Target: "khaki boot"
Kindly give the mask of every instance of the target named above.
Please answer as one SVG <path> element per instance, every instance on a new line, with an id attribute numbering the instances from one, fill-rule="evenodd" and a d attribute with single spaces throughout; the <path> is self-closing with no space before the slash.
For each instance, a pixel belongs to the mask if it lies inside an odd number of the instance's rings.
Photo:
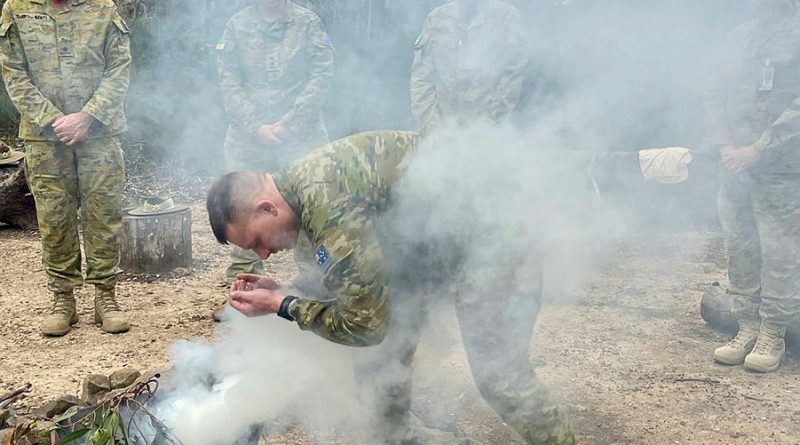
<path id="1" fill-rule="evenodd" d="M 72 292 L 55 292 L 53 305 L 51 307 L 49 312 L 45 318 L 42 329 L 42 334 L 48 336 L 62 336 L 68 333 L 71 329 L 71 325 L 75 324 L 79 321 L 76 311 L 76 303 Z"/>
<path id="2" fill-rule="evenodd" d="M 714 358 L 717 362 L 728 365 L 738 365 L 744 363 L 746 357 L 753 349 L 758 337 L 760 322 L 758 319 L 739 319 L 739 329 L 737 334 L 730 342 L 714 351 Z"/>
<path id="3" fill-rule="evenodd" d="M 111 333 L 120 333 L 128 331 L 130 327 L 128 319 L 126 315 L 119 306 L 116 300 L 114 289 L 106 290 L 96 289 L 95 298 L 95 324 L 102 324 L 101 329 L 106 332 Z"/>
<path id="4" fill-rule="evenodd" d="M 778 369 L 785 355 L 785 343 L 784 338 L 786 327 L 774 323 L 762 322 L 756 344 L 751 353 L 748 354 L 744 362 L 744 367 L 750 370 L 762 372 L 773 372 Z"/>

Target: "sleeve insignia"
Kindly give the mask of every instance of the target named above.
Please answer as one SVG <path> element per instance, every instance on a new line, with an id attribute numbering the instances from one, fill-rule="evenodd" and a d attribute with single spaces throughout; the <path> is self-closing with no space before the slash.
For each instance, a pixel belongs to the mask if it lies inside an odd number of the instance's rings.
<path id="1" fill-rule="evenodd" d="M 328 252 L 324 246 L 320 246 L 315 252 L 314 259 L 317 265 L 324 268 L 328 264 L 330 260 L 330 256 Z"/>

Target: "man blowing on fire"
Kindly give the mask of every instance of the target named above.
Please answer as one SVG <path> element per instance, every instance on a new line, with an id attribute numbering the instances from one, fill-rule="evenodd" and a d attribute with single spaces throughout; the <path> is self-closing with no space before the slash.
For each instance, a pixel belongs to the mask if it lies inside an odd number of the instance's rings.
<path id="1" fill-rule="evenodd" d="M 19 137 L 25 144 L 25 173 L 36 202 L 38 223 L 42 242 L 42 260 L 48 279 L 48 289 L 54 293 L 54 303 L 44 321 L 42 334 L 54 336 L 65 335 L 78 320 L 73 290 L 83 284 L 77 212 L 79 208 L 87 267 L 86 282 L 95 285 L 95 319 L 107 333 L 127 332 L 130 323 L 116 302 L 115 289 L 119 268 L 119 237 L 122 225 L 122 195 L 124 180 L 124 163 L 119 136 L 127 130 L 124 112 L 124 99 L 129 83 L 130 54 L 128 29 L 112 0 L 7 0 L 4 5 L 0 22 L 0 67 L 10 99 L 20 113 Z"/>
<path id="2" fill-rule="evenodd" d="M 427 212 L 397 212 L 397 192 L 418 144 L 417 133 L 382 131 L 354 135 L 323 146 L 288 167 L 271 174 L 252 172 L 232 172 L 216 180 L 208 192 L 207 205 L 211 227 L 219 242 L 233 244 L 256 252 L 264 259 L 277 252 L 293 248 L 301 231 L 310 239 L 316 263 L 325 276 L 318 295 L 290 295 L 270 278 L 244 274 L 231 286 L 229 304 L 247 316 L 276 314 L 330 341 L 349 346 L 368 347 L 354 352 L 359 382 L 366 382 L 381 412 L 382 442 L 389 444 L 421 444 L 406 425 L 410 403 L 411 365 L 425 312 L 430 308 L 424 303 L 456 282 L 451 278 L 465 273 L 465 253 L 476 241 L 468 236 L 445 236 L 422 243 L 403 233 L 415 228 L 406 217 L 402 229 L 398 229 L 396 221 L 411 213 L 417 217 Z M 534 266 L 525 287 L 499 293 L 516 272 L 527 277 L 527 268 L 540 258 L 531 259 L 532 245 L 509 249 L 509 263 L 481 265 L 483 276 L 493 277 L 456 295 L 456 307 L 463 340 L 473 375 L 486 402 L 530 444 L 575 444 L 575 438 L 562 412 L 548 398 L 531 365 L 528 352 L 542 284 Z M 477 233 L 493 232 L 477 222 L 466 225 Z M 526 270 L 516 270 L 513 264 L 525 264 Z M 418 210 L 431 203 L 419 202 Z M 419 230 L 428 222 L 419 220 Z"/>

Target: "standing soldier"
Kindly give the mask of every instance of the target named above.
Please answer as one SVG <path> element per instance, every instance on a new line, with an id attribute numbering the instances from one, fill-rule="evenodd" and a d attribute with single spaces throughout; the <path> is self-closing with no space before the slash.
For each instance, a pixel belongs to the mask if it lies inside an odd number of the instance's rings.
<path id="1" fill-rule="evenodd" d="M 19 137 L 25 144 L 27 178 L 36 202 L 38 223 L 43 246 L 43 264 L 48 277 L 48 287 L 54 294 L 54 303 L 44 322 L 42 334 L 56 336 L 65 335 L 77 320 L 73 289 L 83 284 L 77 212 L 80 208 L 87 266 L 86 281 L 95 285 L 95 319 L 107 333 L 127 332 L 130 323 L 114 298 L 119 259 L 119 234 L 121 229 L 124 165 L 119 135 L 126 130 L 123 102 L 129 83 L 130 55 L 128 29 L 112 0 L 8 0 L 3 7 L 0 25 L 0 65 L 9 96 L 21 115 Z"/>
<path id="2" fill-rule="evenodd" d="M 514 6 L 495 0 L 454 0 L 431 12 L 415 45 L 415 53 L 411 77 L 411 107 L 422 132 L 429 133 L 446 121 L 462 126 L 481 120 L 497 123 L 508 117 L 515 109 L 519 101 L 523 82 L 526 59 L 522 44 L 521 17 Z"/>
<path id="3" fill-rule="evenodd" d="M 333 46 L 321 22 L 316 14 L 287 0 L 257 0 L 255 4 L 240 11 L 229 20 L 223 36 L 217 46 L 220 83 L 230 124 L 225 139 L 225 163 L 227 171 L 248 170 L 273 170 L 329 140 L 322 116 L 322 107 L 333 72 Z M 262 261 L 252 252 L 234 247 L 231 257 L 232 262 L 227 271 L 228 278 L 233 279 L 238 272 L 262 272 Z"/>
<path id="4" fill-rule="evenodd" d="M 760 0 L 758 4 L 762 16 L 742 25 L 731 36 L 731 59 L 718 67 L 720 80 L 707 101 L 708 141 L 720 151 L 722 168 L 720 180 L 719 211 L 728 253 L 729 292 L 734 298 L 732 307 L 739 321 L 739 331 L 731 342 L 715 350 L 714 359 L 720 363 L 732 365 L 744 364 L 747 369 L 764 372 L 777 371 L 785 352 L 784 335 L 788 322 L 800 313 L 800 160 L 800 13 L 796 0 Z"/>

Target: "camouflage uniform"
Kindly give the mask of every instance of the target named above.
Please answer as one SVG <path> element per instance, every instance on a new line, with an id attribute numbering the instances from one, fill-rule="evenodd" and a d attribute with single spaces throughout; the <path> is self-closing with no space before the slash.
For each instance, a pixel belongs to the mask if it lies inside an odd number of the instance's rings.
<path id="1" fill-rule="evenodd" d="M 439 126 L 443 120 L 453 120 L 460 124 L 468 124 L 481 119 L 498 122 L 513 112 L 520 98 L 526 59 L 522 44 L 521 20 L 518 11 L 511 5 L 495 0 L 478 1 L 476 13 L 468 22 L 461 18 L 461 2 L 456 0 L 439 7 L 430 13 L 416 42 L 411 78 L 411 103 L 413 113 L 419 122 L 420 128 L 426 133 Z"/>
<path id="2" fill-rule="evenodd" d="M 399 442 L 406 433 L 404 426 L 410 404 L 411 366 L 424 315 L 429 307 L 425 301 L 443 293 L 452 280 L 467 268 L 478 267 L 500 280 L 510 279 L 507 264 L 469 264 L 461 252 L 470 240 L 442 239 L 433 246 L 404 238 L 393 224 L 394 191 L 407 167 L 407 161 L 418 146 L 418 135 L 408 132 L 384 131 L 357 134 L 325 145 L 273 176 L 278 189 L 300 218 L 303 231 L 310 238 L 316 264 L 323 272 L 325 293 L 313 299 L 300 298 L 290 311 L 299 326 L 333 342 L 353 346 L 376 346 L 355 352 L 359 382 L 365 383 L 383 411 L 386 440 L 391 443 Z M 482 395 L 495 410 L 531 444 L 573 444 L 574 437 L 561 411 L 550 402 L 529 361 L 529 347 L 539 302 L 529 290 L 488 298 L 497 283 L 483 283 L 483 288 L 456 295 L 456 308 L 471 369 Z M 541 290 L 541 276 L 532 272 L 524 287 Z M 525 263 L 527 272 L 541 269 L 540 258 Z M 516 253 L 530 259 L 530 246 L 516 246 Z M 497 316 L 508 323 L 486 323 Z"/>
<path id="3" fill-rule="evenodd" d="M 119 241 L 122 214 L 121 201 L 124 178 L 123 156 L 118 135 L 126 131 L 123 103 L 129 80 L 130 51 L 127 25 L 120 17 L 112 0 L 71 0 L 62 12 L 53 8 L 48 0 L 9 0 L 4 4 L 0 29 L 0 65 L 9 96 L 21 114 L 19 136 L 26 145 L 26 174 L 37 205 L 38 220 L 43 246 L 43 262 L 48 278 L 48 287 L 55 292 L 71 292 L 73 288 L 82 284 L 77 212 L 80 207 L 87 264 L 86 281 L 104 289 L 113 289 L 118 275 Z M 59 116 L 84 110 L 95 119 L 89 139 L 69 147 L 59 142 L 50 126 Z"/>
<path id="4" fill-rule="evenodd" d="M 720 177 L 719 210 L 728 252 L 729 292 L 735 296 L 733 309 L 743 318 L 757 317 L 784 326 L 800 311 L 800 234 L 800 103 L 800 16 L 795 14 L 782 20 L 768 21 L 762 18 L 745 23 L 732 33 L 731 50 L 734 54 L 724 72 L 733 73 L 734 78 L 718 80 L 723 87 L 709 94 L 707 116 L 709 122 L 708 143 L 717 147 L 728 145 L 744 146 L 751 145 L 762 151 L 761 161 L 751 170 L 749 179 L 739 179 L 723 168 Z"/>
<path id="5" fill-rule="evenodd" d="M 322 107 L 333 72 L 333 48 L 320 20 L 313 12 L 287 1 L 285 16 L 272 24 L 263 21 L 256 5 L 248 6 L 231 18 L 217 47 L 220 83 L 230 123 L 225 140 L 225 164 L 228 171 L 251 170 L 273 170 L 327 142 L 328 138 L 322 115 Z M 232 264 L 227 271 L 231 279 L 238 272 L 251 272 L 260 268 L 260 260 L 256 254 L 234 247 L 232 253 Z M 261 125 L 279 123 L 284 125 L 292 136 L 282 144 L 266 146 L 257 141 L 256 132 Z"/>

